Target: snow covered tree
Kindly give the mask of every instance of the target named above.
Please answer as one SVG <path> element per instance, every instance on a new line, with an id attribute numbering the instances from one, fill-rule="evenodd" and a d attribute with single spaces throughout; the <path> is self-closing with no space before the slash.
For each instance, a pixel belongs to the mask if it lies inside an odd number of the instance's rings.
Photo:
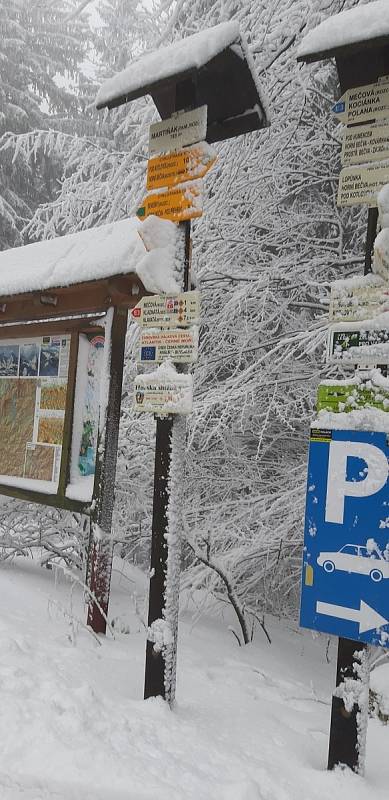
<path id="1" fill-rule="evenodd" d="M 339 167 L 339 132 L 329 110 L 338 92 L 335 67 L 330 63 L 305 68 L 296 64 L 296 49 L 305 32 L 324 18 L 356 4 L 358 0 L 285 0 L 283 4 L 262 0 L 161 0 L 138 15 L 133 5 L 111 0 L 100 5 L 103 25 L 95 44 L 97 58 L 106 62 L 105 74 L 110 74 L 143 49 L 151 49 L 225 20 L 238 19 L 252 50 L 259 79 L 269 98 L 272 125 L 269 130 L 216 145 L 220 160 L 207 179 L 208 199 L 203 219 L 194 224 L 194 262 L 202 295 L 204 321 L 196 380 L 195 412 L 189 421 L 186 485 L 185 534 L 188 544 L 185 555 L 186 585 L 228 602 L 234 597 L 248 629 L 267 612 L 295 613 L 299 583 L 308 429 L 317 384 L 324 371 L 323 353 L 329 281 L 358 271 L 362 262 L 365 210 L 337 210 L 335 199 Z M 152 102 L 143 100 L 100 116 L 95 136 L 65 137 L 59 133 L 45 138 L 47 149 L 66 159 L 65 174 L 58 199 L 39 208 L 29 227 L 29 234 L 39 238 L 80 229 L 126 215 L 134 209 L 144 190 L 147 128 L 155 113 Z M 150 531 L 154 421 L 136 418 L 131 409 L 131 382 L 136 368 L 128 361 L 125 379 L 118 473 L 117 530 L 124 552 L 143 558 Z M 19 144 L 28 160 L 35 143 L 26 136 Z M 127 354 L 132 354 L 136 337 L 130 328 Z"/>
<path id="2" fill-rule="evenodd" d="M 33 158 L 28 158 L 18 145 L 17 136 L 30 131 L 64 123 L 80 112 L 80 105 L 70 82 L 79 80 L 79 66 L 83 59 L 87 42 L 85 23 L 78 17 L 77 22 L 68 19 L 76 3 L 60 0 L 39 3 L 34 0 L 0 0 L 0 249 L 22 243 L 21 231 L 39 204 L 54 199 L 58 190 L 57 183 L 60 174 L 56 158 L 38 147 L 34 149 Z"/>

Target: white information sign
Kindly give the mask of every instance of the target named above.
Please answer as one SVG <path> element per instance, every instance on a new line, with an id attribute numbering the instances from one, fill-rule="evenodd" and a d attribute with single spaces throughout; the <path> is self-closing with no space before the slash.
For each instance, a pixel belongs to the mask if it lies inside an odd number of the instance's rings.
<path id="1" fill-rule="evenodd" d="M 344 123 L 358 123 L 382 119 L 389 118 L 389 83 L 385 82 L 366 85 L 347 90 L 337 103 L 332 108 L 333 113 Z"/>
<path id="2" fill-rule="evenodd" d="M 191 375 L 185 374 L 178 374 L 173 378 L 165 377 L 157 372 L 138 376 L 135 381 L 134 388 L 134 409 L 139 412 L 143 412 L 163 414 L 181 414 L 186 415 L 190 413 L 192 409 L 193 399 L 193 380 Z"/>
<path id="3" fill-rule="evenodd" d="M 167 359 L 169 359 L 175 363 L 192 363 L 197 359 L 198 345 L 198 329 L 195 327 L 188 329 L 152 330 L 142 331 L 140 339 L 140 345 L 138 361 L 142 363 L 160 363 Z"/>
<path id="4" fill-rule="evenodd" d="M 379 126 L 375 125 L 363 125 L 353 128 L 345 128 L 342 146 L 341 159 L 343 165 L 350 165 L 389 159 L 389 124 Z"/>
<path id="5" fill-rule="evenodd" d="M 379 165 L 346 167 L 340 172 L 337 202 L 338 206 L 349 206 L 359 204 L 366 204 L 371 207 L 377 207 L 377 194 L 384 185 L 389 182 L 389 163 L 383 165 L 380 163 Z"/>
<path id="6" fill-rule="evenodd" d="M 179 112 L 170 118 L 157 123 L 151 124 L 149 132 L 149 152 L 150 156 L 163 152 L 171 152 L 180 149 L 185 146 L 197 143 L 206 139 L 207 125 L 207 106 L 203 105 L 195 109 L 185 112 Z"/>
<path id="7" fill-rule="evenodd" d="M 344 287 L 339 288 L 334 284 L 331 288 L 331 294 L 329 314 L 330 321 L 335 322 L 339 321 L 352 322 L 370 319 L 389 311 L 389 287 L 381 286 L 376 287 L 372 286 L 367 287 L 357 286 L 345 289 Z"/>
<path id="8" fill-rule="evenodd" d="M 187 327 L 199 323 L 200 313 L 200 293 L 196 290 L 175 295 L 155 295 L 143 297 L 137 305 L 131 312 L 132 317 L 140 326 L 149 328 L 156 327 L 166 328 Z"/>

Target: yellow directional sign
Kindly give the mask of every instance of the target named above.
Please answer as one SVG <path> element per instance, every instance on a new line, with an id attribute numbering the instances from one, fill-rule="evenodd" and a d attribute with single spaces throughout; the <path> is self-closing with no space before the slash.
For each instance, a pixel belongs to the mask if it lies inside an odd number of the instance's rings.
<path id="1" fill-rule="evenodd" d="M 357 123 L 389 118 L 389 82 L 380 82 L 382 83 L 371 84 L 349 89 L 332 108 L 333 113 L 338 117 L 341 122 L 348 123 Z"/>
<path id="2" fill-rule="evenodd" d="M 152 214 L 162 218 L 170 220 L 174 222 L 179 222 L 200 217 L 202 216 L 203 196 L 201 179 L 181 185 L 175 189 L 165 192 L 151 194 L 146 196 L 141 207 L 136 211 L 138 218 L 145 218 Z"/>
<path id="3" fill-rule="evenodd" d="M 217 154 L 213 148 L 204 141 L 180 151 L 158 156 L 148 161 L 147 178 L 147 189 L 149 190 L 173 186 L 180 183 L 193 180 L 204 177 L 205 175 L 215 162 L 217 158 Z"/>
<path id="4" fill-rule="evenodd" d="M 357 127 L 350 127 L 345 129 L 342 147 L 341 159 L 343 165 L 362 164 L 368 162 L 379 161 L 385 159 L 389 159 L 389 124 L 379 126 L 378 125 L 361 125 Z"/>
<path id="5" fill-rule="evenodd" d="M 381 164 L 365 166 L 357 166 L 347 167 L 342 170 L 340 174 L 337 202 L 338 206 L 349 206 L 359 204 L 366 204 L 371 207 L 377 207 L 377 194 L 384 185 L 389 182 L 389 162 L 383 165 Z"/>

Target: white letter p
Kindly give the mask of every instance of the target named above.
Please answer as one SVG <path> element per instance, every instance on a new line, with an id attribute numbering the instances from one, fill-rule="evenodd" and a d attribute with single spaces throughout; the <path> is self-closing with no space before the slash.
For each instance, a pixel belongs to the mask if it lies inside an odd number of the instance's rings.
<path id="1" fill-rule="evenodd" d="M 331 441 L 330 446 L 328 470 L 325 521 L 334 523 L 343 524 L 345 497 L 365 497 L 375 494 L 385 485 L 388 474 L 388 461 L 382 450 L 369 443 L 346 441 Z M 365 477 L 357 481 L 347 481 L 347 460 L 350 456 L 364 460 L 367 466 Z"/>

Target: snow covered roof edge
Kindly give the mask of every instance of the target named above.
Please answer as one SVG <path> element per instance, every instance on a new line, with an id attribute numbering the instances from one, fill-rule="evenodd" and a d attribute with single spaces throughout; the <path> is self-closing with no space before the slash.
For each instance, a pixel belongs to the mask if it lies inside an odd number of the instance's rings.
<path id="1" fill-rule="evenodd" d="M 389 3 L 385 0 L 375 0 L 375 2 L 357 6 L 351 9 L 343 11 L 330 17 L 313 29 L 309 31 L 300 44 L 297 54 L 297 60 L 309 62 L 332 57 L 347 50 L 364 49 L 389 42 Z"/>
<path id="2" fill-rule="evenodd" d="M 68 286 L 130 273 L 137 274 L 148 292 L 174 292 L 179 290 L 174 274 L 174 248 L 176 233 L 176 224 L 150 216 L 143 223 L 134 217 L 96 227 L 84 231 L 7 250 L 0 252 L 0 296 L 7 296 Z M 138 233 L 140 229 L 147 235 L 146 245 Z"/>
<path id="3" fill-rule="evenodd" d="M 227 47 L 237 41 L 240 37 L 239 23 L 235 21 L 229 21 L 207 29 L 175 42 L 167 46 L 140 56 L 137 60 L 133 61 L 123 70 L 105 81 L 100 88 L 96 97 L 96 108 L 101 108 L 118 99 L 127 95 L 133 98 L 143 96 L 145 88 L 172 77 L 178 73 L 201 67 Z"/>

